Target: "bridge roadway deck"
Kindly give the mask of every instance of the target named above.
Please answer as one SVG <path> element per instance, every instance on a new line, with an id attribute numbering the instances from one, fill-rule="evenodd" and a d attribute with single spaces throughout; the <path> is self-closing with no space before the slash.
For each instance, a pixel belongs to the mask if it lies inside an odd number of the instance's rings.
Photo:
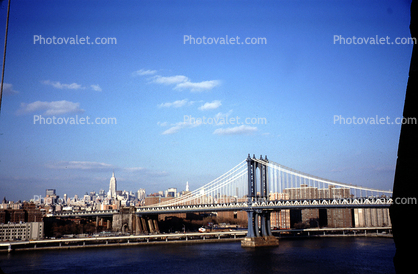
<path id="1" fill-rule="evenodd" d="M 180 213 L 203 212 L 226 211 L 269 210 L 302 209 L 350 208 L 388 208 L 392 203 L 392 198 L 335 198 L 331 199 L 315 199 L 293 200 L 258 201 L 249 204 L 245 202 L 221 203 L 211 204 L 183 205 L 165 206 L 156 206 L 140 207 L 136 209 L 136 213 L 140 215 L 155 214 Z M 100 211 L 58 212 L 54 213 L 50 213 L 45 216 L 50 217 L 73 217 L 77 216 L 82 217 L 92 217 L 96 216 L 100 217 L 111 216 L 120 212 L 117 210 L 102 210 Z"/>
<path id="2" fill-rule="evenodd" d="M 103 237 L 74 238 L 52 239 L 25 241 L 1 242 L 0 245 L 0 252 L 10 252 L 14 250 L 34 250 L 57 249 L 69 249 L 74 248 L 97 247 L 126 246 L 138 245 L 182 243 L 203 243 L 218 242 L 239 241 L 248 234 L 246 230 L 242 230 L 241 231 L 217 232 L 198 233 L 200 232 L 182 233 L 156 234 L 148 235 L 113 236 Z"/>
<path id="3" fill-rule="evenodd" d="M 77 216 L 96 217 L 94 216 L 103 217 L 108 217 L 113 215 L 114 214 L 119 213 L 119 210 L 115 209 L 111 210 L 107 210 L 89 211 L 66 211 L 51 213 L 46 214 L 46 217 L 72 217 Z"/>
<path id="4" fill-rule="evenodd" d="M 199 212 L 226 211 L 237 211 L 260 210 L 270 210 L 301 209 L 321 209 L 344 208 L 389 208 L 392 203 L 392 199 L 388 198 L 343 198 L 339 199 L 316 199 L 294 200 L 259 201 L 249 204 L 245 202 L 211 204 L 191 205 L 180 205 L 159 207 L 157 206 L 141 207 L 137 209 L 137 214 L 159 214 L 176 213 Z"/>

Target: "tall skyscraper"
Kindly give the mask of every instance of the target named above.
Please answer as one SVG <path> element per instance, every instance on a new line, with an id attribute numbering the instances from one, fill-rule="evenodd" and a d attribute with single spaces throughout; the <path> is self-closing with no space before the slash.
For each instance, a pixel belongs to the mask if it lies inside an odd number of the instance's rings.
<path id="1" fill-rule="evenodd" d="M 54 189 L 46 189 L 46 195 L 45 199 L 47 200 L 47 203 L 52 204 L 53 204 L 57 203 L 57 199 L 60 197 L 56 195 L 56 190 Z"/>
<path id="2" fill-rule="evenodd" d="M 108 196 L 108 198 L 112 198 L 116 199 L 117 195 L 116 193 L 117 187 L 117 183 L 114 172 L 113 171 L 110 181 Z"/>
<path id="3" fill-rule="evenodd" d="M 166 191 L 166 195 L 164 196 L 169 197 L 177 197 L 177 189 L 175 188 L 170 188 Z"/>
<path id="4" fill-rule="evenodd" d="M 144 188 L 143 190 L 142 188 L 137 191 L 137 196 L 138 200 L 142 201 L 143 200 L 144 200 L 146 196 L 146 192 Z"/>
<path id="5" fill-rule="evenodd" d="M 189 191 L 189 185 L 187 180 L 186 185 L 186 190 L 184 191 Z"/>
<path id="6" fill-rule="evenodd" d="M 53 197 L 51 196 L 56 196 L 56 189 L 46 189 L 46 196 Z"/>

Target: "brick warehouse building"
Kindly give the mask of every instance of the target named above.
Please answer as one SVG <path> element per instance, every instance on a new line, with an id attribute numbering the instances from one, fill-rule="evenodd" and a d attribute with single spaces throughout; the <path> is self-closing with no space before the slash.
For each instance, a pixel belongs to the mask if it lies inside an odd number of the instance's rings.
<path id="1" fill-rule="evenodd" d="M 42 212 L 38 209 L 34 203 L 24 203 L 20 209 L 0 209 L 0 224 L 6 224 L 9 222 L 13 223 L 26 222 L 41 222 L 43 218 Z"/>

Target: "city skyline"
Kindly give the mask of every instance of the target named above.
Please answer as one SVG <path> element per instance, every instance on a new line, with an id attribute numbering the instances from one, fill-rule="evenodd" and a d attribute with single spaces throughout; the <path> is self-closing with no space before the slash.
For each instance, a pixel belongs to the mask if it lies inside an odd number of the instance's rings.
<path id="1" fill-rule="evenodd" d="M 135 196 L 137 199 L 142 200 L 146 197 L 151 196 L 160 195 L 163 197 L 174 197 L 184 191 L 188 192 L 188 181 L 185 185 L 185 190 L 177 192 L 177 188 L 170 187 L 165 190 L 160 190 L 156 192 L 150 193 L 146 193 L 146 189 L 141 188 L 134 190 L 131 189 L 127 190 L 125 189 L 121 190 L 117 188 L 117 179 L 114 172 L 112 172 L 109 185 L 109 191 L 105 191 L 106 187 L 101 188 L 97 191 L 96 189 L 92 190 L 86 190 L 84 194 L 80 193 L 75 194 L 71 197 L 64 191 L 57 191 L 57 189 L 45 189 L 45 196 L 41 195 L 33 195 L 32 199 L 24 200 L 18 199 L 22 202 L 32 202 L 39 203 L 43 199 L 51 197 L 51 193 L 57 199 L 56 204 L 67 203 L 67 199 L 75 200 L 79 199 L 83 200 L 83 195 L 95 196 L 99 196 L 103 198 L 103 200 L 106 198 L 113 201 L 118 201 L 118 194 L 128 193 Z M 171 193 L 170 191 L 175 191 L 174 195 L 168 196 L 166 195 Z M 5 197 L 2 198 L 8 201 L 10 200 Z M 136 195 L 141 196 L 143 197 L 136 197 Z M 12 202 L 17 202 L 17 200 L 15 201 Z"/>
<path id="2" fill-rule="evenodd" d="M 126 1 L 122 2 L 74 1 L 16 1 L 11 4 L 4 91 L 0 119 L 0 195 L 10 200 L 28 200 L 50 188 L 69 196 L 108 188 L 109 174 L 116 172 L 118 185 L 131 192 L 143 188 L 149 193 L 174 187 L 181 191 L 188 181 L 191 189 L 196 189 L 221 175 L 246 158 L 248 153 L 266 156 L 276 162 L 310 174 L 336 181 L 380 189 L 392 189 L 400 127 L 395 121 L 401 117 L 412 48 L 412 44 L 395 44 L 395 38 L 409 38 L 410 1 L 373 1 L 357 2 L 349 1 L 264 1 L 260 4 L 246 1 Z M 5 25 L 7 3 L 2 1 L 0 11 L 0 25 Z M 0 34 L 0 44 L 4 44 L 4 35 Z M 85 44 L 96 40 L 103 44 Z M 98 120 L 103 124 L 86 124 Z M 371 38 L 381 42 L 371 44 Z M 258 43 L 245 44 L 246 40 Z"/>

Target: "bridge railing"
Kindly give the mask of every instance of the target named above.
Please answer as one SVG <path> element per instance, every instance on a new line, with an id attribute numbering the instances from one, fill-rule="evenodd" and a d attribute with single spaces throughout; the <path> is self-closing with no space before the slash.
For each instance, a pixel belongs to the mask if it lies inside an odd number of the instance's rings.
<path id="1" fill-rule="evenodd" d="M 234 211 L 254 209 L 267 210 L 301 209 L 324 208 L 328 209 L 337 208 L 388 208 L 393 202 L 391 198 L 363 197 L 365 198 L 342 198 L 320 199 L 287 200 L 281 200 L 267 201 L 263 199 L 256 200 L 249 202 L 223 203 L 215 204 L 176 205 L 166 206 L 161 206 L 155 205 L 147 207 L 141 207 L 137 209 L 137 214 L 145 214 L 149 213 L 153 214 L 160 213 L 199 212 L 222 211 Z"/>

